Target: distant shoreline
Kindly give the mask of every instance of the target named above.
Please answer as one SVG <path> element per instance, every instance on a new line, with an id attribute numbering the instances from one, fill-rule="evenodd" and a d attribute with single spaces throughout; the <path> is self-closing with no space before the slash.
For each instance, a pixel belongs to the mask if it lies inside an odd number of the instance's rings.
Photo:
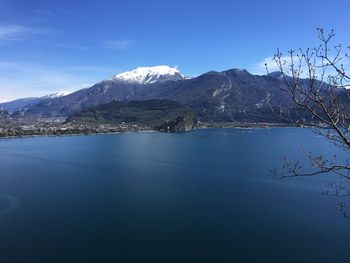
<path id="1" fill-rule="evenodd" d="M 254 123 L 234 122 L 224 122 L 222 123 L 200 123 L 198 124 L 198 128 L 278 128 L 287 127 L 285 128 L 294 127 L 299 127 L 299 126 L 283 123 Z"/>
<path id="2" fill-rule="evenodd" d="M 191 131 L 203 129 L 259 129 L 282 128 L 303 128 L 295 125 L 290 125 L 278 123 L 200 123 L 197 128 L 190 130 L 184 131 L 170 132 L 166 132 L 153 129 L 149 128 L 145 128 L 125 130 L 119 130 L 106 132 L 93 130 L 89 132 L 82 132 L 62 133 L 44 134 L 46 133 L 38 134 L 30 134 L 18 135 L 4 136 L 0 135 L 0 139 L 13 139 L 24 138 L 47 137 L 59 137 L 82 136 L 104 135 L 115 134 L 120 134 L 140 132 L 140 133 L 145 132 L 177 133 L 191 132 Z"/>

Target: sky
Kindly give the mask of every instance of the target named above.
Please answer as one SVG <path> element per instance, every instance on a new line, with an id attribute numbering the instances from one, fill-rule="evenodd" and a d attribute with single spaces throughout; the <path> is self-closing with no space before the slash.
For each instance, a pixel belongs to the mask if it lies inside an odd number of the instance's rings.
<path id="1" fill-rule="evenodd" d="M 121 72 L 144 66 L 167 65 L 178 68 L 184 75 L 194 77 L 211 70 L 220 71 L 232 68 L 244 68 L 255 74 L 264 74 L 264 61 L 270 61 L 277 48 L 284 50 L 318 46 L 316 28 L 335 29 L 336 34 L 335 41 L 350 46 L 350 22 L 349 17 L 350 1 L 306 0 L 283 1 L 219 0 L 212 1 L 200 0 L 149 0 L 145 1 L 137 0 L 129 1 L 113 0 L 69 0 L 52 1 L 42 0 L 0 0 L 0 102 L 24 97 L 41 96 L 57 92 L 72 91 L 91 86 L 95 83 Z"/>

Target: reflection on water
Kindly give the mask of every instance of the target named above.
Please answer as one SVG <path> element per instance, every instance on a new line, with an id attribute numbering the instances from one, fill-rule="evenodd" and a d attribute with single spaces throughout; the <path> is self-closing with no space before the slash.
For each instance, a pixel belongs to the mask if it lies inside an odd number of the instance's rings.
<path id="1" fill-rule="evenodd" d="M 300 160 L 303 156 L 298 145 L 303 144 L 308 149 L 330 156 L 347 157 L 307 129 L 208 129 L 185 133 L 132 133 L 111 135 L 60 137 L 42 137 L 7 140 L 0 140 L 0 262 L 9 263 L 18 262 L 83 263 L 110 262 L 273 262 L 279 263 L 312 262 L 349 262 L 350 222 L 340 216 L 336 209 L 338 198 L 321 195 L 331 177 L 304 178 L 285 180 L 276 179 L 270 171 L 280 166 L 285 155 L 291 160 Z"/>

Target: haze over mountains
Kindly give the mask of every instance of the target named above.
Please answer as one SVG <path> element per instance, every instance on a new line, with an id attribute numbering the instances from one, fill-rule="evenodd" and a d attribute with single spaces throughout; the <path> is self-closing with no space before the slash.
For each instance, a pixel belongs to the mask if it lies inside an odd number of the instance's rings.
<path id="1" fill-rule="evenodd" d="M 9 102 L 1 103 L 0 104 L 0 108 L 2 108 L 6 110 L 10 113 L 17 112 L 15 111 L 20 111 L 23 107 L 36 104 L 42 100 L 48 99 L 61 97 L 70 94 L 70 92 L 58 92 L 56 93 L 40 97 L 32 97 L 17 99 Z"/>
<path id="2" fill-rule="evenodd" d="M 28 99 L 19 100 L 24 103 L 19 106 L 17 101 L 1 104 L 0 106 L 10 111 L 18 110 L 14 115 L 24 117 L 67 117 L 82 110 L 113 101 L 125 102 L 138 100 L 161 99 L 174 100 L 192 108 L 198 119 L 205 122 L 282 122 L 271 110 L 271 107 L 290 109 L 293 105 L 288 95 L 279 88 L 285 83 L 276 72 L 266 76 L 252 75 L 248 71 L 240 69 L 232 69 L 221 72 L 211 71 L 194 78 L 186 78 L 175 68 L 171 68 L 167 66 L 157 66 L 155 67 L 143 67 L 127 72 L 122 73 L 98 83 L 89 88 L 80 90 L 64 96 Z"/>

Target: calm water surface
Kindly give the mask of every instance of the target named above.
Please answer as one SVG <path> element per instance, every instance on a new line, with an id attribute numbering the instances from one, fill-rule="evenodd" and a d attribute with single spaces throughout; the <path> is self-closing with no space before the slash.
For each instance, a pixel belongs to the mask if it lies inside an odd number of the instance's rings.
<path id="1" fill-rule="evenodd" d="M 350 220 L 343 219 L 336 209 L 338 198 L 320 195 L 330 177 L 302 178 L 283 180 L 274 179 L 269 170 L 280 165 L 285 154 L 292 159 L 302 159 L 303 155 L 297 145 L 303 144 L 315 152 L 331 155 L 338 151 L 307 129 L 210 129 L 178 134 L 152 133 L 133 133 L 109 135 L 64 137 L 43 137 L 0 140 L 0 262 L 8 263 L 19 262 L 49 263 L 92 262 L 338 262 L 350 262 Z"/>

